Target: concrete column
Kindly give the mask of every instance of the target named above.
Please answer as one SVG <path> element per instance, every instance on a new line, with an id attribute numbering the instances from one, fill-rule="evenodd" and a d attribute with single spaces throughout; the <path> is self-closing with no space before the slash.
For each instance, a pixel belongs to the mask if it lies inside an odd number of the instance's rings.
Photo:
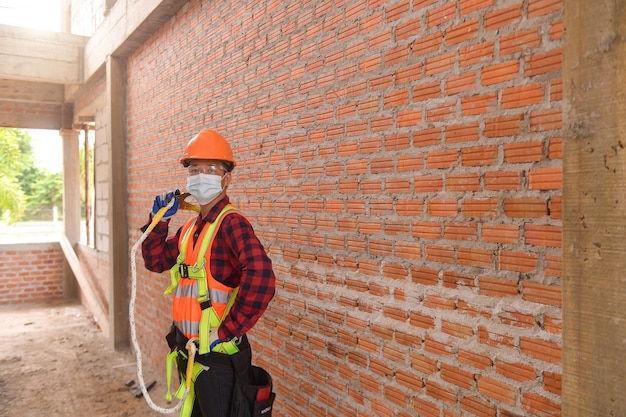
<path id="1" fill-rule="evenodd" d="M 563 64 L 564 112 L 564 154 L 563 317 L 563 415 L 568 417 L 609 416 L 626 416 L 626 397 L 623 392 L 626 379 L 626 253 L 626 116 L 626 0 L 564 0 L 564 60 Z"/>
<path id="2" fill-rule="evenodd" d="M 109 298 L 110 340 L 116 349 L 129 346 L 128 297 L 129 256 L 127 208 L 127 178 L 126 127 L 126 58 L 114 56 L 109 56 L 106 63 L 107 91 L 109 119 L 106 130 L 109 147 L 109 249 L 110 291 Z"/>
<path id="3" fill-rule="evenodd" d="M 60 130 L 63 146 L 63 210 L 64 232 L 70 243 L 74 249 L 80 238 L 80 220 L 81 216 L 80 209 L 80 168 L 79 159 L 78 132 L 73 130 L 71 120 L 73 116 L 73 109 L 71 105 L 64 105 L 62 113 L 62 124 L 63 128 Z M 64 299 L 74 299 L 78 297 L 79 292 L 77 282 L 71 269 L 67 261 L 65 261 L 64 270 Z"/>

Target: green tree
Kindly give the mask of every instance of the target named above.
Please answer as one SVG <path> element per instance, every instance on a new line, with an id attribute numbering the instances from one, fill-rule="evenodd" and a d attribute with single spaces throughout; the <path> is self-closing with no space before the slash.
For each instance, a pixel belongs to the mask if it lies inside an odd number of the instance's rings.
<path id="1" fill-rule="evenodd" d="M 31 139 L 27 132 L 17 129 L 0 128 L 0 209 L 4 213 L 8 213 L 8 219 L 9 223 L 17 222 L 22 216 L 26 207 L 27 199 L 25 192 L 22 190 L 19 181 L 19 177 L 29 163 L 32 165 L 32 154 Z"/>
<path id="2" fill-rule="evenodd" d="M 50 209 L 55 206 L 62 206 L 62 174 L 40 169 L 36 167 L 33 153 L 32 140 L 28 132 L 18 129 L 0 128 L 0 209 L 3 213 L 7 213 L 9 223 L 13 223 L 24 218 L 25 212 L 34 213 Z"/>
<path id="3" fill-rule="evenodd" d="M 32 213 L 36 213 L 42 210 L 48 210 L 54 207 L 59 207 L 63 206 L 63 175 L 59 172 L 51 172 L 46 169 L 42 170 L 36 167 L 31 167 L 26 170 L 20 179 L 20 183 L 28 199 L 27 210 Z M 45 218 L 50 219 L 49 214 Z"/>

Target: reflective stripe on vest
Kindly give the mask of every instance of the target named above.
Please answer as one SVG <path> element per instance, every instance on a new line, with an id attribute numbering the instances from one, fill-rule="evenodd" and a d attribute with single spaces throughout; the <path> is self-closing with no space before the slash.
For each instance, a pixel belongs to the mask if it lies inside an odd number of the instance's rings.
<path id="1" fill-rule="evenodd" d="M 212 329 L 216 331 L 232 305 L 236 294 L 236 290 L 225 285 L 216 280 L 210 273 L 210 249 L 216 233 L 224 217 L 236 209 L 229 204 L 219 214 L 216 220 L 210 224 L 205 224 L 199 236 L 195 245 L 192 237 L 196 230 L 195 218 L 190 219 L 183 227 L 179 244 L 179 254 L 176 264 L 170 269 L 171 285 L 165 292 L 167 294 L 174 293 L 172 312 L 174 323 L 187 338 L 199 338 L 200 344 L 199 354 L 208 353 L 209 334 Z M 201 304 L 207 308 L 202 309 Z"/>

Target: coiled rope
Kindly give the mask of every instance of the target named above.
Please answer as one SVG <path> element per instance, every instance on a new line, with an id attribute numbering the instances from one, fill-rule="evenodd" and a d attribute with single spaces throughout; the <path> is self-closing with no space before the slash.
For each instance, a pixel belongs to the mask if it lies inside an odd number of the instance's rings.
<path id="1" fill-rule="evenodd" d="M 191 378 L 187 378 L 187 383 L 183 396 L 177 405 L 172 408 L 163 408 L 154 403 L 148 393 L 143 376 L 142 363 L 142 357 L 136 334 L 135 323 L 135 305 L 137 288 L 136 253 L 139 247 L 162 218 L 165 213 L 169 208 L 169 206 L 164 206 L 154 216 L 152 221 L 146 230 L 132 248 L 131 253 L 131 296 L 129 306 L 129 318 L 132 344 L 135 351 L 137 364 L 137 374 L 142 394 L 149 406 L 155 411 L 164 414 L 173 414 L 180 410 L 187 397 L 190 390 L 190 384 Z M 191 339 L 186 347 L 189 353 L 188 370 L 193 367 L 193 363 L 197 348 Z"/>

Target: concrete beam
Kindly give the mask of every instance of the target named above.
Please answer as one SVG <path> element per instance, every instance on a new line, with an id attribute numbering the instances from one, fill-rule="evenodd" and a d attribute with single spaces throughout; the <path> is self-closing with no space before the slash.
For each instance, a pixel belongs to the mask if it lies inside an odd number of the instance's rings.
<path id="1" fill-rule="evenodd" d="M 34 82 L 15 80 L 0 79 L 0 96 L 4 100 L 31 103 L 57 103 L 59 104 L 64 102 L 64 85 L 45 82 Z"/>
<path id="2" fill-rule="evenodd" d="M 106 18 L 90 39 L 86 46 L 85 51 L 84 69 L 85 79 L 89 79 L 93 75 L 105 64 L 107 57 L 112 55 L 126 57 L 130 55 L 136 48 L 142 44 L 180 9 L 189 0 L 117 0 Z"/>
<path id="3" fill-rule="evenodd" d="M 0 78 L 27 81 L 64 84 L 79 83 L 83 82 L 83 51 L 88 39 L 87 37 L 68 34 L 15 27 L 7 25 L 0 25 Z"/>
<path id="4" fill-rule="evenodd" d="M 0 111 L 0 127 L 29 129 L 36 129 L 59 130 L 61 127 L 61 120 L 60 116 L 61 112 L 61 105 L 57 105 L 52 111 L 48 111 L 41 113 L 28 113 L 20 112 Z M 3 102 L 0 100 L 0 107 L 3 107 Z"/>

